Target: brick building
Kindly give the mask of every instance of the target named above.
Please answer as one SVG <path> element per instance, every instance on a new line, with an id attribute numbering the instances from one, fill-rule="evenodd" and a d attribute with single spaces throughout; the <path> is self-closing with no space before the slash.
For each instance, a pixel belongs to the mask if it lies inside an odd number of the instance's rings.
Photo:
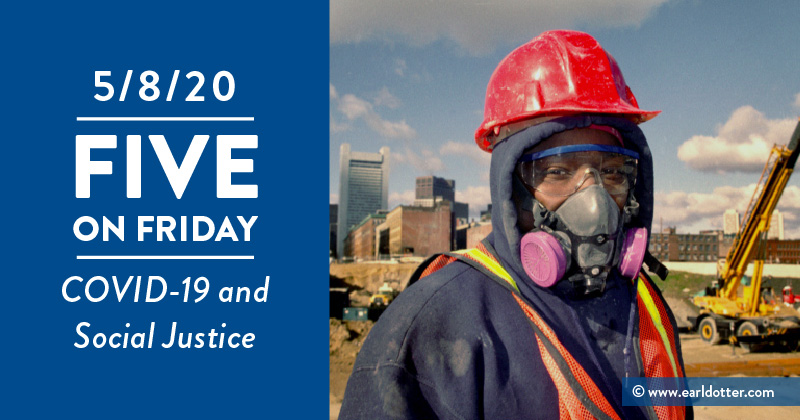
<path id="1" fill-rule="evenodd" d="M 769 239 L 767 242 L 767 257 L 766 262 L 770 263 L 793 264 L 800 264 L 800 240 L 785 240 Z"/>
<path id="2" fill-rule="evenodd" d="M 735 235 L 727 235 L 720 231 L 707 231 L 696 234 L 679 234 L 675 232 L 675 227 L 667 228 L 663 233 L 656 233 L 651 236 L 650 243 L 650 253 L 661 261 L 686 261 L 711 262 L 726 258 L 735 240 Z M 787 240 L 767 239 L 765 262 L 769 263 L 792 264 L 800 264 L 800 240 Z"/>
<path id="3" fill-rule="evenodd" d="M 713 262 L 725 257 L 729 247 L 723 247 L 725 235 L 720 231 L 708 231 L 697 234 L 678 234 L 673 226 L 661 232 L 652 234 L 649 247 L 651 254 L 661 261 L 684 261 Z"/>
<path id="4" fill-rule="evenodd" d="M 370 260 L 374 259 L 376 246 L 376 227 L 383 223 L 386 218 L 386 214 L 372 213 L 366 217 L 357 225 L 350 230 L 345 240 L 345 256 L 352 257 L 358 260 Z"/>
<path id="5" fill-rule="evenodd" d="M 425 257 L 436 253 L 449 252 L 454 243 L 455 233 L 454 219 L 449 202 L 443 201 L 432 207 L 399 206 L 389 212 L 384 223 L 377 227 L 378 249 L 382 256 L 388 254 L 392 256 L 405 255 L 421 256 Z"/>
<path id="6" fill-rule="evenodd" d="M 492 224 L 490 220 L 489 222 L 475 223 L 471 224 L 467 230 L 466 239 L 466 249 L 475 248 L 492 230 Z"/>

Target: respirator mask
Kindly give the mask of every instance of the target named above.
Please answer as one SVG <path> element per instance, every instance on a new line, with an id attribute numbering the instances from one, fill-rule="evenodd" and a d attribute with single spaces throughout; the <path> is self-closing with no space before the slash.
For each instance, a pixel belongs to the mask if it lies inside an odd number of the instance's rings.
<path id="1" fill-rule="evenodd" d="M 609 273 L 616 267 L 624 278 L 634 278 L 640 270 L 646 250 L 647 232 L 645 228 L 635 228 L 627 226 L 639 210 L 632 193 L 637 173 L 638 153 L 621 147 L 591 144 L 581 144 L 551 148 L 540 152 L 523 155 L 518 161 L 513 182 L 515 194 L 521 202 L 522 210 L 533 214 L 533 229 L 522 237 L 520 244 L 520 256 L 524 270 L 534 283 L 543 287 L 558 287 L 579 298 L 604 292 Z M 552 212 L 532 196 L 535 191 L 544 200 L 564 201 Z M 621 211 L 617 201 L 623 200 L 625 204 Z"/>

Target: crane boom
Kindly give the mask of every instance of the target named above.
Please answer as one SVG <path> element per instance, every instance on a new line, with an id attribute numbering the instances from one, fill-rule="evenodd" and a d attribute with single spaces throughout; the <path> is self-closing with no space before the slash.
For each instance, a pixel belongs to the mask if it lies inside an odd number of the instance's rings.
<path id="1" fill-rule="evenodd" d="M 758 261 L 759 254 L 755 252 L 763 246 L 769 227 L 772 214 L 779 200 L 792 173 L 800 151 L 798 144 L 800 140 L 800 123 L 799 121 L 787 146 L 774 145 L 772 149 L 758 185 L 749 204 L 743 220 L 742 226 L 734 241 L 733 245 L 720 272 L 720 290 L 718 296 L 732 299 L 736 299 L 738 287 L 749 263 L 755 256 Z M 761 270 L 753 275 L 758 277 L 760 281 Z"/>
<path id="2" fill-rule="evenodd" d="M 719 283 L 694 296 L 693 301 L 700 309 L 698 316 L 689 316 L 688 320 L 697 328 L 703 341 L 714 344 L 726 338 L 737 342 L 745 348 L 751 349 L 764 343 L 785 342 L 797 346 L 800 342 L 800 313 L 781 304 L 761 302 L 762 276 L 766 251 L 766 241 L 772 215 L 792 173 L 800 152 L 800 124 L 799 120 L 787 146 L 775 145 L 772 149 L 744 216 L 742 225 L 726 258 L 719 266 Z M 743 293 L 739 297 L 739 288 L 750 261 L 754 262 L 753 276 L 749 285 L 745 285 Z"/>

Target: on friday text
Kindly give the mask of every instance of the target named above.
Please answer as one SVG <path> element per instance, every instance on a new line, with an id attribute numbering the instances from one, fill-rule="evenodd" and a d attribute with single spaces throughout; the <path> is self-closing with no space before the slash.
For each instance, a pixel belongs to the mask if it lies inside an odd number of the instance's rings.
<path id="1" fill-rule="evenodd" d="M 218 228 L 212 219 L 206 216 L 192 216 L 190 224 L 187 216 L 181 216 L 177 219 L 170 216 L 138 216 L 136 224 L 138 241 L 145 241 L 145 237 L 159 241 L 179 241 L 184 242 L 189 240 L 189 227 L 191 223 L 191 241 L 208 241 L 213 237 L 215 241 L 220 241 L 225 238 L 236 241 L 242 240 L 249 243 L 251 237 L 251 229 L 259 216 L 252 216 L 248 219 L 242 216 L 235 216 L 238 223 L 234 223 L 226 216 L 219 224 Z M 103 216 L 101 223 L 89 216 L 82 216 L 76 220 L 73 226 L 73 231 L 76 237 L 82 241 L 90 241 L 95 239 L 102 233 L 102 241 L 109 241 L 112 234 L 120 241 L 125 241 L 125 216 L 118 216 L 116 223 Z"/>

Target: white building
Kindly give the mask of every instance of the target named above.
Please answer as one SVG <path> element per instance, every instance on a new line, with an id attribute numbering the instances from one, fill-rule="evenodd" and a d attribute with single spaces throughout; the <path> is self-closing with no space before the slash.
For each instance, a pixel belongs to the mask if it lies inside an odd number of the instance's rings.
<path id="1" fill-rule="evenodd" d="M 775 239 L 784 240 L 784 214 L 779 212 L 779 211 L 775 209 L 771 217 L 769 230 L 768 233 L 768 239 Z"/>
<path id="2" fill-rule="evenodd" d="M 723 233 L 727 235 L 732 234 L 737 234 L 740 229 L 740 216 L 738 212 L 733 209 L 729 209 L 724 212 L 723 218 Z"/>
<path id="3" fill-rule="evenodd" d="M 388 206 L 389 147 L 382 147 L 378 153 L 352 152 L 349 144 L 343 143 L 340 148 L 340 174 L 337 237 L 337 252 L 340 258 L 344 256 L 344 241 L 350 228 L 358 224 L 368 215 L 382 209 L 386 210 Z"/>

